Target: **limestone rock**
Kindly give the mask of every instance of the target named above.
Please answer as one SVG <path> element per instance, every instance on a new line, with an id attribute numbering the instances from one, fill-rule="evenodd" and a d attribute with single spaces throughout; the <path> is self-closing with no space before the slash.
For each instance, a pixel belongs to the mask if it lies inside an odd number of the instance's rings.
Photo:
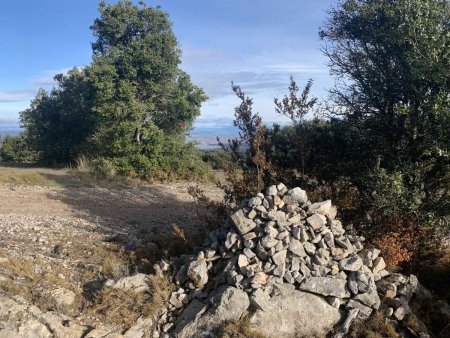
<path id="1" fill-rule="evenodd" d="M 326 217 L 320 214 L 313 214 L 313 215 L 307 218 L 306 220 L 308 224 L 312 227 L 312 229 L 316 230 L 320 229 L 325 226 L 326 222 Z"/>
<path id="2" fill-rule="evenodd" d="M 246 292 L 232 287 L 222 287 L 215 291 L 210 300 L 209 304 L 204 304 L 198 301 L 191 302 L 178 318 L 172 335 L 178 338 L 204 338 L 209 337 L 224 323 L 230 321 L 234 321 L 240 318 L 250 305 L 249 297 Z"/>
<path id="3" fill-rule="evenodd" d="M 339 266 L 341 270 L 350 271 L 357 271 L 363 266 L 363 262 L 361 258 L 356 255 L 354 255 L 347 258 L 343 259 L 339 262 Z"/>
<path id="4" fill-rule="evenodd" d="M 325 334 L 337 323 L 342 319 L 342 312 L 328 304 L 324 299 L 312 294 L 295 290 L 287 294 L 282 294 L 275 296 L 268 300 L 264 299 L 263 310 L 257 310 L 250 318 L 250 326 L 254 329 L 267 337 L 308 337 Z"/>
<path id="5" fill-rule="evenodd" d="M 346 288 L 346 280 L 339 279 L 335 278 L 323 277 L 310 277 L 303 282 L 299 287 L 299 289 L 305 291 L 318 294 L 325 296 L 332 296 L 342 298 L 346 298 L 350 297 L 350 294 Z"/>
<path id="6" fill-rule="evenodd" d="M 148 279 L 147 275 L 140 273 L 136 274 L 136 275 L 128 277 L 123 277 L 113 283 L 108 283 L 107 281 L 107 286 L 110 286 L 114 288 L 121 289 L 129 291 L 140 292 L 148 291 L 150 288 L 149 289 Z"/>
<path id="7" fill-rule="evenodd" d="M 246 217 L 246 216 L 242 209 L 240 209 L 232 215 L 231 214 L 230 218 L 234 225 L 241 235 L 245 234 L 249 232 L 256 227 L 256 223 L 252 220 Z"/>
<path id="8" fill-rule="evenodd" d="M 288 195 L 295 201 L 301 204 L 305 204 L 308 201 L 307 192 L 298 187 L 297 187 L 288 191 Z"/>
<path id="9" fill-rule="evenodd" d="M 193 283 L 196 288 L 202 288 L 208 281 L 208 276 L 207 263 L 205 259 L 199 259 L 191 262 L 189 264 L 187 271 L 187 276 Z"/>
<path id="10" fill-rule="evenodd" d="M 337 213 L 336 207 L 332 206 L 331 200 L 327 200 L 325 201 L 312 204 L 308 207 L 308 213 L 313 214 L 313 213 L 317 213 L 322 215 L 327 216 L 331 219 L 334 219 Z"/>

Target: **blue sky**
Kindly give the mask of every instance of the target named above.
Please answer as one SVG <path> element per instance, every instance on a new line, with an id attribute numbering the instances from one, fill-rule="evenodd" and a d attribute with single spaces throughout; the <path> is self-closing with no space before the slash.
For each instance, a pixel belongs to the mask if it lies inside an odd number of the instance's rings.
<path id="1" fill-rule="evenodd" d="M 318 37 L 319 27 L 325 23 L 326 11 L 336 1 L 326 0 L 277 0 L 146 0 L 147 5 L 159 5 L 169 13 L 173 28 L 183 51 L 183 63 L 181 67 L 189 73 L 196 84 L 204 88 L 210 99 L 202 106 L 202 115 L 196 122 L 197 128 L 213 128 L 228 125 L 232 119 L 234 106 L 238 103 L 230 88 L 231 80 L 243 87 L 244 91 L 254 98 L 255 108 L 266 122 L 287 121 L 274 113 L 273 98 L 285 94 L 291 74 L 301 86 L 310 78 L 316 80 L 312 91 L 319 96 L 324 96 L 333 83 L 326 65 L 327 61 L 320 51 L 321 42 Z M 26 109 L 39 87 L 51 88 L 53 75 L 75 67 L 90 64 L 92 35 L 89 27 L 97 15 L 97 1 L 91 0 L 0 0 L 0 124 L 17 120 L 19 111 Z"/>

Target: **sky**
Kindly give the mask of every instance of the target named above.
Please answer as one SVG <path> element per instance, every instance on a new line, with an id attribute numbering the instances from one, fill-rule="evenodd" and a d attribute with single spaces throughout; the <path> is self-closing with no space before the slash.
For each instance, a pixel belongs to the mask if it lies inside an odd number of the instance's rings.
<path id="1" fill-rule="evenodd" d="M 254 112 L 259 112 L 266 123 L 287 122 L 286 118 L 277 115 L 274 110 L 273 99 L 285 95 L 291 74 L 302 88 L 309 78 L 314 79 L 313 94 L 325 98 L 327 90 L 334 85 L 327 66 L 327 60 L 320 50 L 321 42 L 318 36 L 319 27 L 326 22 L 326 12 L 336 1 L 320 0 L 146 0 L 147 6 L 159 5 L 168 13 L 183 53 L 181 68 L 189 73 L 194 83 L 204 89 L 210 99 L 202 105 L 201 114 L 195 124 L 197 131 L 223 128 L 230 125 L 233 118 L 234 108 L 239 102 L 231 90 L 231 81 L 241 86 L 246 93 L 254 99 Z M 89 64 L 92 56 L 91 45 L 93 38 L 89 28 L 98 13 L 98 2 L 94 0 L 0 0 L 0 127 L 16 125 L 19 112 L 27 108 L 40 87 L 50 89 L 53 84 L 53 76 L 58 73 Z"/>

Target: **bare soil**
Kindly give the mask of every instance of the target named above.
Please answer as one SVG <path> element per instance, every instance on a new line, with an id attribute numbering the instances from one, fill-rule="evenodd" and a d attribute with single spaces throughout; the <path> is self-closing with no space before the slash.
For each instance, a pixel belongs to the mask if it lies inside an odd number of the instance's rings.
<path id="1" fill-rule="evenodd" d="M 0 167 L 0 294 L 19 295 L 45 311 L 52 309 L 87 321 L 86 314 L 92 291 L 106 278 L 116 278 L 137 272 L 129 270 L 130 253 L 147 246 L 153 250 L 164 250 L 164 243 L 155 244 L 150 241 L 170 234 L 174 223 L 186 233 L 196 233 L 204 228 L 193 199 L 188 193 L 188 187 L 198 183 L 192 182 L 158 183 L 148 184 L 134 182 L 97 180 L 85 173 L 65 169 L 59 170 L 36 168 L 10 168 Z M 48 295 L 56 288 L 62 288 L 75 292 L 76 300 L 71 306 L 55 308 L 55 303 Z M 217 200 L 221 199 L 221 191 L 211 183 L 199 183 L 207 196 Z M 95 314 L 91 312 L 88 319 L 95 320 Z"/>

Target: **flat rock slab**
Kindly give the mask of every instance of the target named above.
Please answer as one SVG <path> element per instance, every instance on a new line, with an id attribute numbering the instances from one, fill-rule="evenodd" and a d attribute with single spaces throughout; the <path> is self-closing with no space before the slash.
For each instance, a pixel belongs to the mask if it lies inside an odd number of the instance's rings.
<path id="1" fill-rule="evenodd" d="M 179 338 L 205 338 L 213 336 L 213 334 L 220 326 L 229 321 L 234 321 L 239 319 L 244 313 L 250 305 L 250 301 L 246 292 L 233 287 L 221 287 L 213 294 L 209 304 L 203 304 L 198 301 L 193 301 L 182 313 L 177 320 L 173 336 Z"/>
<path id="2" fill-rule="evenodd" d="M 296 290 L 285 294 L 275 296 L 264 302 L 265 311 L 257 310 L 250 318 L 250 326 L 254 329 L 268 338 L 276 338 L 280 337 L 287 338 L 321 336 L 328 332 L 340 321 L 344 312 L 329 305 L 322 297 L 305 292 Z"/>
<path id="3" fill-rule="evenodd" d="M 308 277 L 299 287 L 299 289 L 305 291 L 326 296 L 331 296 L 341 298 L 350 298 L 350 293 L 346 287 L 347 281 L 343 279 L 332 278 L 326 277 Z"/>

